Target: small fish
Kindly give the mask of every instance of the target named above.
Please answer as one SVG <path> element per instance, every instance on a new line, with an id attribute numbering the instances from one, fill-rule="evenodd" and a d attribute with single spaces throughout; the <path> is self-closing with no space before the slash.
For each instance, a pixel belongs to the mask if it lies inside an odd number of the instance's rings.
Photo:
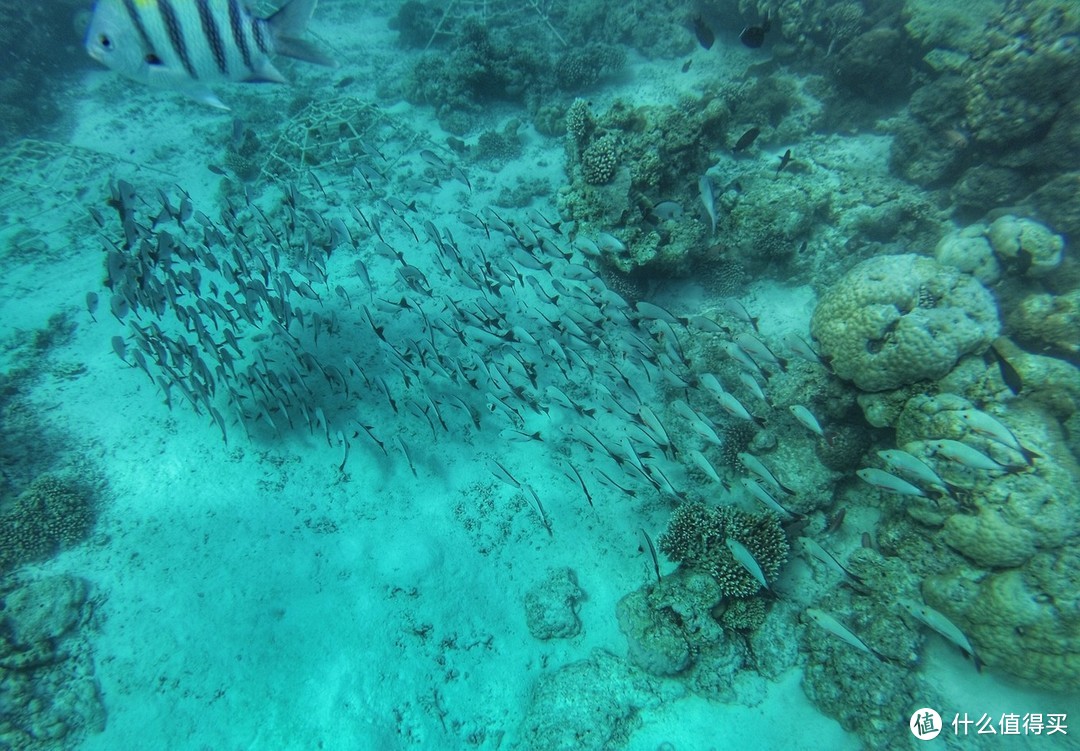
<path id="1" fill-rule="evenodd" d="M 789 410 L 799 423 L 809 430 L 828 442 L 828 438 L 816 418 L 804 405 L 789 405 Z"/>
<path id="2" fill-rule="evenodd" d="M 900 599 L 897 604 L 914 618 L 938 633 L 958 647 L 973 660 L 977 670 L 981 672 L 982 664 L 970 642 L 963 632 L 943 614 L 924 604 L 907 599 Z"/>
<path id="3" fill-rule="evenodd" d="M 781 504 L 758 482 L 754 478 L 740 478 L 740 483 L 748 493 L 770 509 L 787 518 L 796 519 L 804 518 L 804 515 L 793 512 L 788 509 Z"/>
<path id="4" fill-rule="evenodd" d="M 693 449 L 689 451 L 689 455 L 696 466 L 714 482 L 721 485 L 724 484 L 710 461 L 698 449 Z"/>
<path id="5" fill-rule="evenodd" d="M 795 491 L 781 484 L 770 470 L 755 456 L 745 452 L 739 452 L 737 457 L 747 470 L 757 476 L 776 491 L 785 493 L 789 495 L 794 495 Z"/>
<path id="6" fill-rule="evenodd" d="M 716 397 L 722 409 L 730 415 L 735 418 L 747 421 L 753 421 L 763 428 L 765 425 L 765 419 L 751 414 L 741 402 L 733 395 L 728 392 L 724 392 Z"/>
<path id="7" fill-rule="evenodd" d="M 693 59 L 692 58 L 686 61 L 683 65 L 681 69 L 684 74 L 689 71 L 692 65 Z"/>
<path id="8" fill-rule="evenodd" d="M 747 390 L 768 407 L 772 406 L 757 380 L 748 371 L 740 371 L 738 377 L 740 381 L 747 389 Z M 794 406 L 790 409 L 794 410 Z"/>
<path id="9" fill-rule="evenodd" d="M 873 656 L 883 662 L 887 661 L 885 657 L 870 647 L 862 640 L 833 616 L 823 611 L 813 608 L 808 608 L 805 612 L 808 618 L 820 627 L 852 646 Z"/>
<path id="10" fill-rule="evenodd" d="M 662 221 L 678 221 L 683 215 L 683 208 L 678 202 L 670 200 L 665 200 L 659 202 L 653 206 L 653 214 Z"/>
<path id="11" fill-rule="evenodd" d="M 725 540 L 725 545 L 731 553 L 735 561 L 747 571 L 764 589 L 770 590 L 765 575 L 760 565 L 747 548 L 740 542 L 728 536 Z"/>
<path id="12" fill-rule="evenodd" d="M 771 365 L 782 371 L 786 371 L 787 367 L 786 359 L 778 357 L 765 343 L 748 333 L 740 333 L 735 340 L 735 344 L 754 360 L 759 365 Z"/>
<path id="13" fill-rule="evenodd" d="M 1023 384 L 1022 377 L 1012 364 L 1004 357 L 995 342 L 988 349 L 984 356 L 984 360 L 988 365 L 994 362 L 998 364 L 999 370 L 1002 380 L 1014 395 L 1018 395 L 1023 388 Z"/>
<path id="14" fill-rule="evenodd" d="M 711 223 L 711 231 L 713 235 L 716 231 L 717 217 L 715 205 L 715 200 L 712 185 L 707 175 L 702 175 L 699 181 L 699 188 L 701 199 Z"/>
<path id="15" fill-rule="evenodd" d="M 928 497 L 924 490 L 898 477 L 878 468 L 864 468 L 856 471 L 856 475 L 861 479 L 877 488 L 902 495 L 910 495 L 920 497 Z"/>
<path id="16" fill-rule="evenodd" d="M 99 302 L 99 297 L 97 293 L 91 291 L 86 293 L 86 307 L 91 318 L 96 323 L 97 321 L 95 315 Z"/>
<path id="17" fill-rule="evenodd" d="M 694 33 L 698 41 L 704 49 L 708 50 L 712 47 L 715 41 L 715 34 L 709 25 L 699 16 L 695 16 L 693 20 Z"/>
<path id="18" fill-rule="evenodd" d="M 990 471 L 1000 471 L 1008 473 L 1016 472 L 1025 469 L 1027 465 L 1004 465 L 970 446 L 958 441 L 947 439 L 940 439 L 926 443 L 927 448 L 934 457 L 939 456 L 969 468 Z"/>
<path id="19" fill-rule="evenodd" d="M 763 21 L 760 25 L 749 26 L 744 28 L 739 37 L 741 42 L 746 46 L 753 49 L 760 48 L 764 41 L 766 33 L 769 31 L 771 26 L 769 17 L 766 15 Z"/>
<path id="20" fill-rule="evenodd" d="M 90 57 L 125 76 L 145 84 L 177 90 L 205 104 L 228 110 L 210 89 L 211 84 L 225 82 L 287 82 L 269 58 L 277 54 L 331 67 L 338 65 L 311 43 L 300 39 L 318 0 L 291 0 L 266 19 L 253 17 L 242 0 L 97 0 L 86 35 L 85 47 Z"/>
<path id="21" fill-rule="evenodd" d="M 721 299 L 720 304 L 720 308 L 734 316 L 739 320 L 749 324 L 756 331 L 758 331 L 758 322 L 759 318 L 751 316 L 743 303 L 738 299 L 731 297 L 726 297 Z"/>
<path id="22" fill-rule="evenodd" d="M 891 468 L 912 479 L 922 483 L 927 486 L 948 489 L 949 487 L 927 464 L 908 452 L 898 449 L 889 449 L 876 452 L 879 457 Z"/>
<path id="23" fill-rule="evenodd" d="M 761 130 L 757 127 L 751 127 L 750 129 L 743 133 L 732 148 L 732 153 L 735 154 L 748 148 L 756 139 L 760 134 Z"/>
<path id="24" fill-rule="evenodd" d="M 863 579 L 850 571 L 832 554 L 813 539 L 805 537 L 799 537 L 796 541 L 801 550 L 809 556 L 823 563 L 829 568 L 844 576 L 849 578 L 856 583 L 860 585 L 864 584 Z"/>
<path id="25" fill-rule="evenodd" d="M 1041 458 L 1040 454 L 1024 447 L 1010 430 L 1003 424 L 987 414 L 973 409 L 965 409 L 957 413 L 961 420 L 971 431 L 984 436 L 1013 450 L 1023 456 L 1028 465 L 1033 464 L 1034 458 Z"/>
<path id="26" fill-rule="evenodd" d="M 651 538 L 645 530 L 641 527 L 641 531 L 647 543 L 651 556 L 654 565 L 654 569 L 658 584 L 661 584 L 661 576 L 659 567 L 658 558 L 654 544 Z"/>
<path id="27" fill-rule="evenodd" d="M 787 149 L 784 154 L 780 158 L 780 163 L 776 171 L 777 176 L 785 167 L 787 167 L 791 160 L 791 149 Z"/>

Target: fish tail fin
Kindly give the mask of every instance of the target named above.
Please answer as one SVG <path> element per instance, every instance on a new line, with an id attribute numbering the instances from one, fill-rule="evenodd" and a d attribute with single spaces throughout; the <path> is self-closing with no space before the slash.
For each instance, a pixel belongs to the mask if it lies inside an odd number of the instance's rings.
<path id="1" fill-rule="evenodd" d="M 1022 446 L 1020 448 L 1020 452 L 1029 466 L 1033 464 L 1035 459 L 1039 459 L 1043 458 L 1043 455 L 1035 451 Z"/>
<path id="2" fill-rule="evenodd" d="M 299 38 L 304 32 L 319 0 L 289 0 L 283 6 L 265 20 L 274 38 L 274 51 L 281 55 L 328 67 L 338 68 L 338 62 L 324 53 L 315 44 Z"/>

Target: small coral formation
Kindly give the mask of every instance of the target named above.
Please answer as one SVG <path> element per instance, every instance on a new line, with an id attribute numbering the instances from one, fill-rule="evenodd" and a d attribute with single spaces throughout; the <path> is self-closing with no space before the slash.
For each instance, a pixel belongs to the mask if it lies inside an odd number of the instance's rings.
<path id="1" fill-rule="evenodd" d="M 522 146 L 517 132 L 521 122 L 515 119 L 507 123 L 501 131 L 488 130 L 480 134 L 473 152 L 474 157 L 477 162 L 486 162 L 496 168 L 520 156 L 522 152 Z"/>
<path id="2" fill-rule="evenodd" d="M 546 578 L 526 594 L 524 600 L 526 620 L 530 632 L 536 639 L 547 640 L 557 638 L 572 638 L 581 632 L 581 623 L 577 615 L 578 603 L 583 595 L 573 571 L 567 568 L 552 569 Z"/>
<path id="3" fill-rule="evenodd" d="M 748 597 L 760 591 L 761 585 L 746 569 L 736 561 L 725 543 L 729 537 L 745 546 L 760 566 L 767 582 L 774 581 L 788 556 L 789 546 L 778 516 L 772 513 L 751 514 L 729 507 L 711 509 L 700 503 L 688 503 L 680 506 L 673 514 L 668 527 L 658 540 L 659 549 L 671 559 L 692 570 L 708 573 L 718 582 L 723 597 Z"/>
<path id="4" fill-rule="evenodd" d="M 25 563 L 43 559 L 82 541 L 90 530 L 95 519 L 94 498 L 88 489 L 60 476 L 43 473 L 14 501 L 13 509 L 0 517 L 0 572 L 4 572 Z"/>
<path id="5" fill-rule="evenodd" d="M 605 185 L 614 179 L 619 162 L 618 155 L 618 143 L 615 135 L 609 133 L 602 136 L 589 145 L 582 153 L 581 160 L 582 175 L 588 185 Z"/>
<path id="6" fill-rule="evenodd" d="M 657 706 L 671 696 L 672 690 L 664 688 L 657 680 L 612 654 L 597 650 L 586 660 L 572 663 L 541 677 L 533 691 L 519 731 L 521 747 L 526 751 L 603 751 L 624 746 L 641 722 L 640 713 L 642 709 Z"/>
<path id="7" fill-rule="evenodd" d="M 996 304 L 990 293 L 974 278 L 920 255 L 877 256 L 859 264 L 824 293 L 811 319 L 811 333 L 819 344 L 821 355 L 830 357 L 836 374 L 866 391 L 886 390 L 923 380 L 932 380 L 944 376 L 964 354 L 981 351 L 1000 333 Z"/>
<path id="8" fill-rule="evenodd" d="M 1028 276 L 1039 277 L 1049 274 L 1061 264 L 1064 245 L 1064 239 L 1039 222 L 1026 218 L 1021 218 L 1011 215 L 1005 215 L 994 220 L 986 230 L 987 237 L 994 251 L 1004 265 L 1019 267 L 1020 273 Z"/>
<path id="9" fill-rule="evenodd" d="M 610 45 L 593 43 L 580 47 L 573 48 L 564 53 L 556 62 L 554 70 L 556 84 L 562 90 L 568 92 L 576 92 L 596 84 L 600 79 L 621 69 L 625 62 L 625 53 L 622 48 Z"/>

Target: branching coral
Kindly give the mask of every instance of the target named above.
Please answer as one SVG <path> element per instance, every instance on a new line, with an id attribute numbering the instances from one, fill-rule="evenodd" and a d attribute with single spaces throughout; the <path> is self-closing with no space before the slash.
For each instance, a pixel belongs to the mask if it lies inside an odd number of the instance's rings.
<path id="1" fill-rule="evenodd" d="M 658 542 L 661 551 L 670 558 L 693 570 L 707 572 L 719 583 L 723 594 L 732 597 L 748 597 L 760 591 L 760 584 L 745 568 L 736 561 L 725 543 L 729 537 L 745 546 L 760 566 L 767 582 L 774 580 L 788 555 L 789 546 L 778 517 L 773 513 L 751 514 L 728 507 L 712 509 L 698 502 L 681 505 L 674 513 L 667 529 Z"/>

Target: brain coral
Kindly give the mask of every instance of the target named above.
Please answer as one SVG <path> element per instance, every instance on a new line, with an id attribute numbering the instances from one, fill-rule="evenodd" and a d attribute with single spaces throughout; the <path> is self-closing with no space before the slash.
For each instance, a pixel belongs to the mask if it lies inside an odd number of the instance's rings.
<path id="1" fill-rule="evenodd" d="M 1000 327 L 995 299 L 975 278 L 929 258 L 913 254 L 878 256 L 859 263 L 823 295 L 811 319 L 811 333 L 820 345 L 820 353 L 830 357 L 836 374 L 865 391 L 883 391 L 919 381 L 943 377 L 963 355 L 983 349 L 998 336 Z"/>

